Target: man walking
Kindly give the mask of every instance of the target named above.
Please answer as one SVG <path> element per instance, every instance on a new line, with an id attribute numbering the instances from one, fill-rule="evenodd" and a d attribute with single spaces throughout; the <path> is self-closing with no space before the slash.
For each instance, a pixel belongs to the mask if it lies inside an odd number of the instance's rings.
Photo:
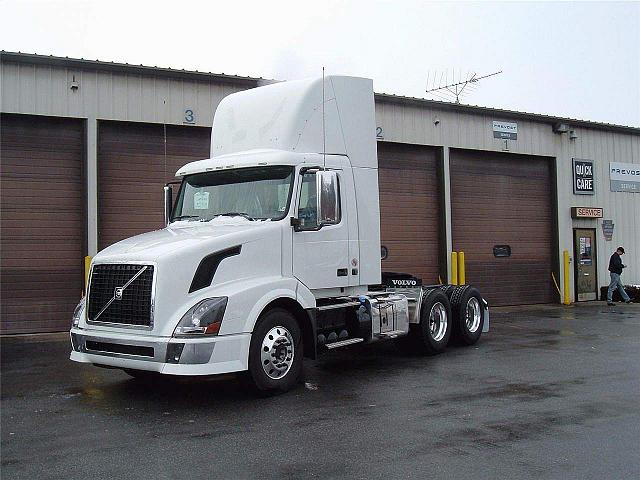
<path id="1" fill-rule="evenodd" d="M 622 263 L 621 256 L 625 253 L 624 249 L 621 245 L 611 256 L 608 269 L 610 271 L 611 281 L 607 293 L 607 306 L 614 306 L 612 299 L 613 291 L 617 288 L 625 303 L 631 303 L 630 298 L 625 291 L 620 278 L 623 270 L 626 266 Z"/>

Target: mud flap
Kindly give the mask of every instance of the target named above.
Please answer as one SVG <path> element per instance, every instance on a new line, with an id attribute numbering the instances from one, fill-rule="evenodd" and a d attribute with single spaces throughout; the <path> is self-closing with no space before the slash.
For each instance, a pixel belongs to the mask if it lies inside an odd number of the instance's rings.
<path id="1" fill-rule="evenodd" d="M 487 301 L 483 299 L 484 307 L 484 321 L 483 328 L 482 332 L 484 333 L 489 332 L 489 322 L 490 324 L 489 317 L 489 309 Z"/>

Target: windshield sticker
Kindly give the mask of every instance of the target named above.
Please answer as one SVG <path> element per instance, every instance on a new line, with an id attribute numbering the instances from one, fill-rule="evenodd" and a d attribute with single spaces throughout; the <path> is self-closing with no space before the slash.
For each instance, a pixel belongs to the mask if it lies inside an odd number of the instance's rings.
<path id="1" fill-rule="evenodd" d="M 194 195 L 194 210 L 207 210 L 209 207 L 209 192 L 196 192 Z"/>
<path id="2" fill-rule="evenodd" d="M 287 184 L 281 184 L 277 186 L 278 198 L 278 212 L 284 212 L 288 201 L 289 185 Z"/>

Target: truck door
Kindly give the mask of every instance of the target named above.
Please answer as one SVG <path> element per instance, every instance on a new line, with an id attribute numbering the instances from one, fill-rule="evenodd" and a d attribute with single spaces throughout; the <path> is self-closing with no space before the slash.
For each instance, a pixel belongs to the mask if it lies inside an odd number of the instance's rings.
<path id="1" fill-rule="evenodd" d="M 332 188 L 326 185 L 324 190 L 318 188 L 316 170 L 311 169 L 301 172 L 297 211 L 297 218 L 298 226 L 293 229 L 293 274 L 310 289 L 345 287 L 349 285 L 350 266 L 349 261 L 349 237 L 347 218 L 345 214 L 345 195 L 341 194 L 340 187 L 344 182 L 343 171 L 335 169 L 337 180 Z M 330 206 L 334 197 L 336 206 L 334 218 L 330 215 L 322 219 L 318 219 L 317 202 L 318 191 L 326 192 L 335 187 L 336 196 L 328 195 Z"/>

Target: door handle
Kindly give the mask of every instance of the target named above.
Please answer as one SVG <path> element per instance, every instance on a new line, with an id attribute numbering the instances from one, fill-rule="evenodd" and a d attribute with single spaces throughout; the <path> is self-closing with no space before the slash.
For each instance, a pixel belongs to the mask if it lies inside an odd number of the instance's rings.
<path id="1" fill-rule="evenodd" d="M 348 268 L 340 268 L 342 269 L 337 269 L 337 276 L 339 277 L 348 276 Z"/>

